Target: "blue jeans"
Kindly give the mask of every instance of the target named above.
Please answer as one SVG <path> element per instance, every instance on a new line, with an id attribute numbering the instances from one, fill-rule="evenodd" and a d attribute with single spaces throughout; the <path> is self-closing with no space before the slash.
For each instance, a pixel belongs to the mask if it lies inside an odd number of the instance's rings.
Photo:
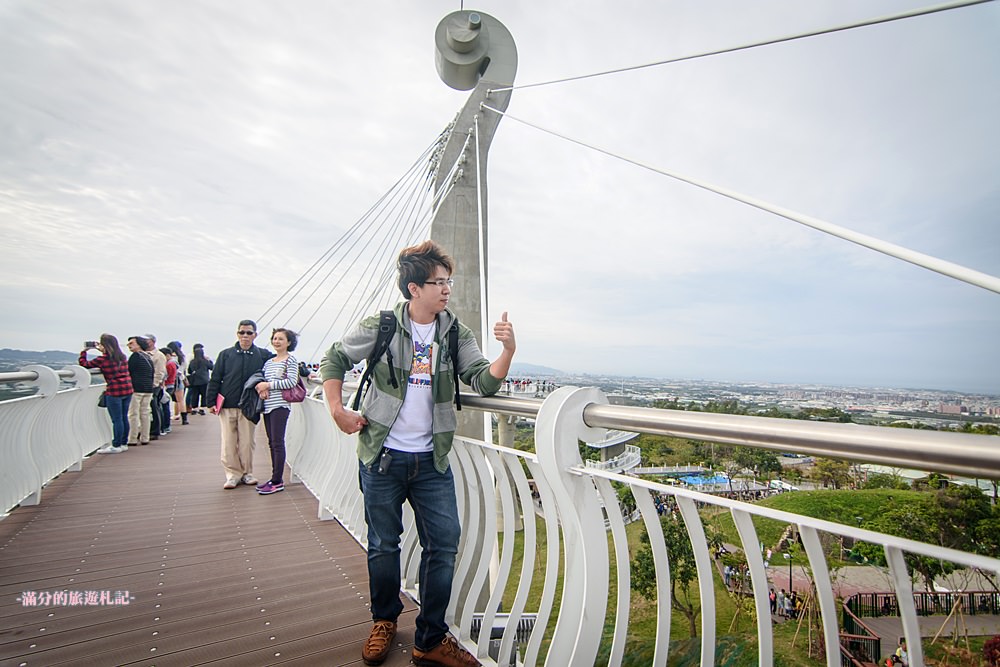
<path id="1" fill-rule="evenodd" d="M 113 428 L 113 436 L 112 445 L 118 447 L 123 447 L 127 446 L 129 431 L 130 429 L 127 416 L 130 403 L 133 395 L 130 394 L 125 396 L 105 396 L 106 405 Z"/>
<path id="2" fill-rule="evenodd" d="M 392 460 L 385 473 L 379 473 L 379 460 L 369 468 L 360 463 L 360 482 L 365 504 L 365 514 L 368 527 L 368 549 L 367 556 L 373 619 L 395 621 L 404 607 L 399 596 L 401 583 L 400 540 L 402 529 L 402 503 L 409 500 L 413 512 L 422 552 L 419 568 L 420 612 L 416 619 L 415 648 L 426 651 L 435 648 L 444 638 L 449 630 L 444 618 L 451 595 L 456 556 L 461 530 L 459 524 L 454 479 L 450 468 L 443 474 L 434 469 L 433 452 L 415 454 L 392 450 Z"/>

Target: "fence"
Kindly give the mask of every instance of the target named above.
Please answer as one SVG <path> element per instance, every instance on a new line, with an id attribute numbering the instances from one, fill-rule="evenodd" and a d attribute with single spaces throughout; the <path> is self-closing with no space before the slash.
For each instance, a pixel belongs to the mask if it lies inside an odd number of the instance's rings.
<path id="1" fill-rule="evenodd" d="M 34 505 L 40 502 L 43 488 L 50 481 L 67 470 L 79 470 L 84 457 L 112 440 L 111 424 L 106 412 L 96 406 L 104 387 L 103 382 L 92 380 L 91 372 L 80 366 L 69 366 L 57 372 L 45 366 L 31 365 L 18 372 L 0 373 L 0 383 L 23 383 L 37 388 L 35 394 L 0 402 L 0 515 L 19 505 Z M 71 388 L 60 389 L 67 382 Z"/>
<path id="2" fill-rule="evenodd" d="M 542 401 L 503 397 L 463 397 L 465 409 L 535 418 L 536 453 L 529 453 L 467 438 L 457 438 L 451 456 L 463 529 L 448 620 L 461 640 L 489 664 L 490 643 L 499 640 L 498 657 L 515 655 L 525 664 L 592 666 L 599 655 L 611 665 L 622 664 L 629 627 L 632 571 L 625 522 L 620 512 L 603 512 L 619 503 L 613 482 L 630 491 L 650 540 L 654 563 L 657 619 L 651 663 L 665 666 L 670 646 L 670 565 L 653 494 L 672 495 L 691 543 L 697 568 L 702 665 L 714 665 L 716 638 L 715 575 L 697 504 L 713 505 L 731 512 L 746 556 L 757 618 L 769 618 L 768 583 L 753 518 L 762 517 L 793 525 L 801 537 L 815 583 L 823 637 L 839 637 L 839 620 L 821 537 L 822 532 L 882 546 L 897 596 L 897 606 L 914 665 L 924 664 L 916 615 L 925 607 L 913 593 L 903 556 L 909 552 L 1000 575 L 999 560 L 587 467 L 579 456 L 578 441 L 600 441 L 606 428 L 752 446 L 981 477 L 1000 478 L 1000 451 L 994 437 L 961 434 L 611 406 L 599 390 L 562 387 Z M 96 404 L 100 389 L 85 369 L 73 366 L 58 373 L 44 367 L 29 367 L 21 373 L 0 374 L 0 382 L 23 381 L 37 384 L 38 395 L 0 402 L 1 501 L 4 507 L 39 501 L 43 484 L 110 440 L 110 423 Z M 319 516 L 338 520 L 364 546 L 367 535 L 357 475 L 356 440 L 336 430 L 323 401 L 314 395 L 294 410 L 286 438 L 293 475 L 317 496 Z M 404 590 L 419 601 L 417 573 L 420 552 L 411 514 L 406 511 L 401 579 Z M 771 623 L 757 623 L 758 664 L 774 664 Z M 826 642 L 826 665 L 841 665 L 841 642 Z M 495 629 L 472 637 L 473 626 Z M 60 378 L 73 382 L 72 388 L 59 390 Z"/>
<path id="3" fill-rule="evenodd" d="M 912 593 L 913 605 L 918 615 L 927 615 L 948 614 L 957 605 L 964 615 L 1000 615 L 1000 592 L 993 591 L 930 592 L 926 591 L 916 591 Z M 899 608 L 896 593 L 859 593 L 852 596 L 846 603 L 851 612 L 862 617 L 899 616 Z"/>
<path id="4" fill-rule="evenodd" d="M 1000 477 L 1000 451 L 994 438 L 961 434 L 611 406 L 599 390 L 562 387 L 541 402 L 502 397 L 462 397 L 465 408 L 536 419 L 534 454 L 465 438 L 456 438 L 452 458 L 463 530 L 448 621 L 465 644 L 484 660 L 489 652 L 490 632 L 473 637 L 472 626 L 503 627 L 498 656 L 511 656 L 523 618 L 533 617 L 532 630 L 517 653 L 524 664 L 593 665 L 598 655 L 612 666 L 623 663 L 631 602 L 631 560 L 622 513 L 602 511 L 619 503 L 612 482 L 628 487 L 650 538 L 655 565 L 657 618 L 652 663 L 665 666 L 670 644 L 670 565 L 653 494 L 673 496 L 694 549 L 701 609 L 702 665 L 714 665 L 716 637 L 715 584 L 711 555 L 697 507 L 702 503 L 727 509 L 732 514 L 747 558 L 757 618 L 769 618 L 768 584 L 753 518 L 762 516 L 796 526 L 815 579 L 823 636 L 839 637 L 839 618 L 820 534 L 826 533 L 880 545 L 884 550 L 895 589 L 912 592 L 903 554 L 912 552 L 1000 575 L 1000 560 L 980 556 L 587 467 L 579 457 L 578 441 L 600 441 L 605 427 L 743 445 L 970 475 Z M 292 471 L 318 496 L 320 516 L 337 519 L 364 545 L 366 539 L 354 439 L 336 430 L 322 401 L 311 399 L 294 415 L 287 440 Z M 420 550 L 409 513 L 402 543 L 402 584 L 409 594 L 419 601 L 416 573 Z M 913 665 L 923 664 L 915 598 L 902 595 L 900 611 Z M 758 623 L 758 663 L 771 666 L 774 656 L 771 623 Z M 840 641 L 824 646 L 827 665 L 842 664 Z M 536 577 L 536 559 L 542 588 L 530 610 L 525 603 Z M 531 488 L 536 488 L 540 503 L 533 503 Z M 558 597 L 555 585 L 565 582 Z"/>

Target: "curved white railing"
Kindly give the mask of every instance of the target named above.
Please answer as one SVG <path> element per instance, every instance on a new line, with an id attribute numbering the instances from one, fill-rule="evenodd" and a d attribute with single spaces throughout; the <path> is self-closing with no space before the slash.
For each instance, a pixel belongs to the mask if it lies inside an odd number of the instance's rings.
<path id="1" fill-rule="evenodd" d="M 919 626 L 904 554 L 919 554 L 1000 575 L 999 560 L 587 467 L 580 458 L 578 442 L 600 440 L 604 428 L 676 435 L 910 466 L 920 460 L 927 469 L 1000 479 L 1000 448 L 995 437 L 761 418 L 610 406 L 599 390 L 562 387 L 542 401 L 502 397 L 463 397 L 464 408 L 535 418 L 535 454 L 459 437 L 451 456 L 463 529 L 448 620 L 458 638 L 486 664 L 497 663 L 489 656 L 515 656 L 523 665 L 593 665 L 600 654 L 612 665 L 621 665 L 629 632 L 631 591 L 630 555 L 622 513 L 604 510 L 619 504 L 613 482 L 629 488 L 650 538 L 655 567 L 657 619 L 653 665 L 666 665 L 670 643 L 670 565 L 653 494 L 673 497 L 693 546 L 701 606 L 702 665 L 714 665 L 716 634 L 715 593 L 718 580 L 698 510 L 703 503 L 731 512 L 746 556 L 757 618 L 769 618 L 767 576 L 753 519 L 760 516 L 796 526 L 814 578 L 828 666 L 840 665 L 839 626 L 829 568 L 819 537 L 824 532 L 883 546 L 913 664 L 923 665 Z M 57 374 L 41 367 L 31 369 L 41 390 L 39 395 L 0 403 L 0 452 L 5 508 L 26 500 L 36 503 L 45 481 L 78 464 L 84 455 L 110 440 L 110 424 L 96 404 L 99 391 L 82 368 L 60 372 L 77 386 L 59 392 Z M 318 499 L 319 517 L 338 520 L 364 547 L 366 535 L 354 437 L 337 431 L 316 389 L 292 414 L 287 438 L 288 458 L 294 480 L 303 482 Z M 409 595 L 419 601 L 419 546 L 409 512 L 405 513 L 401 583 Z M 771 623 L 758 623 L 758 663 L 772 666 L 774 653 Z"/>
<path id="2" fill-rule="evenodd" d="M 111 441 L 111 423 L 105 411 L 96 406 L 104 384 L 92 384 L 91 372 L 81 366 L 69 366 L 57 372 L 45 366 L 26 366 L 18 373 L 0 373 L 0 382 L 25 384 L 36 388 L 36 394 L 0 402 L 0 515 L 19 505 L 33 505 L 39 503 L 44 486 L 64 471 L 79 471 L 84 457 Z M 73 384 L 72 388 L 60 389 L 61 380 Z"/>
<path id="3" fill-rule="evenodd" d="M 697 509 L 700 503 L 725 508 L 732 514 L 747 558 L 753 588 L 757 618 L 769 618 L 768 583 L 753 516 L 775 519 L 798 527 L 815 581 L 824 637 L 826 664 L 840 665 L 839 623 L 826 557 L 819 541 L 822 532 L 882 545 L 902 607 L 901 614 L 913 664 L 922 664 L 919 630 L 903 553 L 925 555 L 1000 574 L 997 560 L 772 509 L 584 466 L 576 442 L 602 439 L 601 426 L 706 439 L 709 434 L 720 441 L 883 462 L 889 458 L 900 464 L 923 460 L 929 469 L 1000 478 L 1000 450 L 994 437 L 758 418 L 610 406 L 598 390 L 563 387 L 541 403 L 513 398 L 462 398 L 465 407 L 536 418 L 534 454 L 458 437 L 452 456 L 463 527 L 454 593 L 448 620 L 467 647 L 488 663 L 489 633 L 482 632 L 474 643 L 470 628 L 502 626 L 502 645 L 493 655 L 509 656 L 521 621 L 530 616 L 534 628 L 518 653 L 523 664 L 594 665 L 608 620 L 612 634 L 603 650 L 612 666 L 621 664 L 628 630 L 631 589 L 630 558 L 622 513 L 602 510 L 618 504 L 612 481 L 629 486 L 650 536 L 655 560 L 658 620 L 653 664 L 666 665 L 670 631 L 669 565 L 653 494 L 673 496 L 694 547 L 701 603 L 702 665 L 713 665 L 716 638 L 714 566 Z M 294 473 L 319 493 L 322 516 L 338 518 L 363 545 L 365 532 L 354 439 L 336 431 L 321 400 L 309 400 L 298 413 L 295 444 L 288 457 Z M 415 571 L 420 549 L 409 523 L 403 542 L 403 584 L 410 595 L 419 600 Z M 773 665 L 773 640 L 770 623 L 758 623 L 758 663 Z M 538 562 L 544 583 L 539 601 L 531 610 L 525 607 L 544 540 L 544 562 Z M 511 609 L 500 609 L 501 591 L 514 589 Z M 616 597 L 609 607 L 609 575 L 616 583 Z M 513 549 L 518 528 L 524 534 L 519 554 Z M 561 577 L 564 583 L 557 599 L 556 583 Z M 541 506 L 541 522 L 536 521 L 535 507 Z M 618 565 L 609 573 L 610 555 Z M 532 484 L 541 501 L 534 504 Z"/>
<path id="4" fill-rule="evenodd" d="M 585 460 L 586 467 L 598 470 L 617 472 L 633 469 L 638 466 L 641 461 L 641 451 L 639 447 L 632 445 L 626 445 L 624 452 L 613 458 L 603 461 Z"/>

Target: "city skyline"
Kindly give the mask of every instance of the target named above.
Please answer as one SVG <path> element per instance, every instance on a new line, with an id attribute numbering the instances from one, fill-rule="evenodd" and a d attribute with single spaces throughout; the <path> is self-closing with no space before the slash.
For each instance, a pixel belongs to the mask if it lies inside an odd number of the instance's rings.
<path id="1" fill-rule="evenodd" d="M 581 379 L 594 384 L 615 385 L 629 383 L 628 388 L 635 391 L 634 382 L 643 385 L 652 382 L 662 389 L 664 383 L 668 385 L 691 385 L 703 388 L 725 387 L 784 389 L 793 388 L 802 392 L 822 391 L 851 392 L 870 392 L 876 395 L 885 392 L 907 396 L 911 393 L 929 392 L 946 396 L 959 396 L 984 399 L 991 405 L 1000 403 L 1000 393 L 974 392 L 932 387 L 920 387 L 844 385 L 809 382 L 798 383 L 763 380 L 748 380 L 716 379 L 614 374 L 556 369 L 523 362 L 513 362 L 508 378 L 541 380 L 555 378 L 563 381 Z M 72 361 L 79 353 L 66 350 L 33 350 L 0 348 L 0 367 L 9 366 L 11 370 L 20 366 L 19 362 L 41 363 L 57 368 Z M 64 359 L 57 361 L 50 357 L 63 355 Z"/>
<path id="2" fill-rule="evenodd" d="M 521 118 L 630 160 L 681 173 L 992 275 L 1000 275 L 1000 128 L 1000 43 L 995 38 L 1000 6 L 989 3 L 706 58 L 517 90 L 494 139 L 489 168 L 489 320 L 507 310 L 518 334 L 517 360 L 577 372 L 743 381 L 935 388 L 973 393 L 1000 394 L 1000 296 L 843 241 L 536 130 Z M 307 0 L 289 8 L 255 0 L 231 6 L 193 0 L 180 6 L 105 2 L 57 4 L 12 0 L 1 10 L 0 133 L 0 225 L 8 250 L 0 276 L 0 347 L 70 349 L 107 331 L 120 337 L 153 332 L 163 341 L 202 342 L 212 354 L 234 343 L 237 321 L 256 318 L 372 205 L 440 133 L 468 97 L 441 84 L 433 63 L 433 28 L 460 3 L 377 0 L 361 5 Z M 767 0 L 751 7 L 733 0 L 651 6 L 634 0 L 582 10 L 568 1 L 526 5 L 489 0 L 475 6 L 508 26 L 518 47 L 517 85 L 539 84 L 822 29 L 924 7 L 913 0 L 824 0 L 813 3 Z M 325 325 L 303 331 L 303 355 L 319 344 Z"/>

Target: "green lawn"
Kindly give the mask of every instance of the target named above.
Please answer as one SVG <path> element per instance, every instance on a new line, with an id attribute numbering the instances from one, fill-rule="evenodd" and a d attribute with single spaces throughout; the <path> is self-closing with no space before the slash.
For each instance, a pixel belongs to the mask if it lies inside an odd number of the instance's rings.
<path id="1" fill-rule="evenodd" d="M 751 612 L 743 611 L 734 625 L 733 619 L 737 612 L 736 600 L 725 589 L 720 578 L 716 572 L 716 604 L 717 664 L 732 667 L 750 667 L 757 664 L 756 622 Z M 630 601 L 630 617 L 626 643 L 624 665 L 649 665 L 655 648 L 657 623 L 655 602 L 646 600 L 633 592 Z M 671 614 L 671 665 L 697 664 L 700 647 L 699 640 L 689 641 L 688 620 L 677 611 Z M 794 649 L 790 646 L 795 627 L 790 622 L 776 626 L 776 665 L 802 664 L 795 661 L 805 658 L 804 633 L 799 639 Z M 530 612 L 537 611 L 542 589 L 547 545 L 544 534 L 540 531 L 532 585 L 529 592 L 526 609 Z M 610 649 L 615 622 L 614 611 L 617 592 L 617 579 L 612 575 L 609 579 L 608 606 L 601 650 L 597 663 L 606 663 Z M 516 592 L 515 576 L 519 574 L 523 555 L 523 532 L 515 534 L 514 560 L 511 579 L 505 588 L 504 608 L 509 609 Z M 639 521 L 626 527 L 631 554 L 637 549 L 643 526 Z M 548 625 L 542 652 L 543 657 L 555 625 L 556 608 Z M 609 532 L 608 545 L 612 574 L 616 571 L 612 539 Z M 556 607 L 563 583 L 561 571 L 557 581 Z"/>
<path id="2" fill-rule="evenodd" d="M 863 490 L 859 491 L 807 491 L 778 495 L 762 501 L 760 505 L 850 525 L 860 516 L 862 525 L 897 504 L 913 502 L 920 492 L 892 490 Z M 726 591 L 716 571 L 716 664 L 731 667 L 749 667 L 757 664 L 756 620 L 752 616 L 752 603 L 737 616 L 737 600 Z M 657 623 L 655 602 L 644 599 L 632 591 L 624 665 L 650 665 L 655 647 Z M 787 622 L 774 626 L 775 665 L 819 664 L 823 660 L 818 655 L 817 630 L 813 630 L 813 658 L 809 656 L 807 623 Z M 687 619 L 678 611 L 671 615 L 671 638 L 670 665 L 696 665 L 700 650 L 699 640 L 690 640 Z M 610 562 L 608 605 L 601 649 L 597 663 L 606 663 L 611 646 L 617 585 L 612 536 L 608 532 L 608 546 Z M 537 611 L 544 578 L 544 566 L 547 547 L 543 524 L 539 522 L 538 546 L 534 568 L 534 577 L 527 603 L 527 612 Z M 704 514 L 710 526 L 723 533 L 727 542 L 740 545 L 730 512 L 707 509 Z M 760 540 L 773 548 L 785 529 L 785 524 L 768 519 L 754 519 Z M 515 578 L 519 575 L 523 549 L 523 533 L 516 533 L 512 577 L 505 590 L 504 607 L 509 609 L 516 590 Z M 641 521 L 626 526 L 630 553 L 634 557 L 644 528 Z M 555 609 L 548 625 L 542 656 L 555 625 L 559 596 L 557 592 Z M 929 655 L 938 658 L 945 657 L 940 639 L 937 646 L 928 650 Z M 981 655 L 983 639 L 973 640 L 973 654 Z M 557 591 L 561 591 L 563 583 L 560 558 L 560 573 L 556 580 Z M 797 554 L 796 563 L 807 564 L 804 554 Z M 950 664 L 979 664 L 958 661 L 953 656 Z M 831 554 L 840 550 L 831 548 Z"/>

